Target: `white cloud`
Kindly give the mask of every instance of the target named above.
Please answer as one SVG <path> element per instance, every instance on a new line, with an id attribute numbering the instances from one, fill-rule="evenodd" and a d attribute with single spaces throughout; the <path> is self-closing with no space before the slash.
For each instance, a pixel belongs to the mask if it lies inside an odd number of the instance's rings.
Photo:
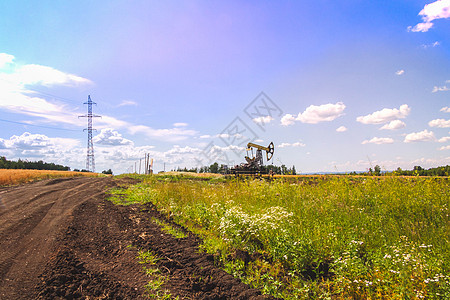
<path id="1" fill-rule="evenodd" d="M 443 146 L 437 149 L 440 150 L 442 150 L 440 151 L 445 150 L 450 150 L 450 145 L 446 145 L 448 146 Z"/>
<path id="2" fill-rule="evenodd" d="M 348 130 L 345 126 L 341 126 L 337 128 L 336 131 L 339 132 L 344 132 Z"/>
<path id="3" fill-rule="evenodd" d="M 117 106 L 117 107 L 128 106 L 137 106 L 138 104 L 138 103 L 132 100 L 124 100 L 118 105 Z"/>
<path id="4" fill-rule="evenodd" d="M 21 136 L 14 135 L 7 139 L 0 139 L 0 152 L 7 155 L 9 159 L 19 159 L 17 158 L 28 159 L 32 158 L 41 159 L 47 162 L 53 162 L 67 165 L 67 161 L 71 160 L 74 154 L 80 145 L 79 141 L 75 139 L 65 138 L 51 138 L 42 134 L 32 134 L 28 132 L 24 132 Z M 84 151 L 81 151 L 76 155 L 84 158 Z"/>
<path id="5" fill-rule="evenodd" d="M 90 80 L 71 74 L 63 72 L 47 66 L 32 64 L 28 65 L 24 65 L 16 69 L 14 73 L 10 75 L 10 79 L 22 85 L 40 85 L 48 87 L 56 85 L 75 86 L 80 85 L 93 84 Z"/>
<path id="6" fill-rule="evenodd" d="M 416 142 L 433 141 L 436 139 L 433 132 L 432 131 L 424 130 L 420 132 L 414 132 L 406 135 L 404 141 L 405 143 Z"/>
<path id="7" fill-rule="evenodd" d="M 7 71 L 0 68 L 0 108 L 10 112 L 32 116 L 55 122 L 77 125 L 83 124 L 77 117 L 77 113 L 69 108 L 65 105 L 54 101 L 51 102 L 36 95 L 34 91 L 29 89 L 28 86 L 33 85 L 40 85 L 49 87 L 57 85 L 72 86 L 79 86 L 93 83 L 89 80 L 72 74 L 62 72 L 50 67 L 32 64 L 19 66 L 14 63 L 14 56 L 0 52 L 0 64 L 10 64 L 10 68 Z"/>
<path id="8" fill-rule="evenodd" d="M 443 137 L 439 139 L 438 142 L 441 143 L 449 142 L 450 141 L 450 137 Z"/>
<path id="9" fill-rule="evenodd" d="M 418 13 L 422 18 L 423 22 L 418 24 L 413 27 L 409 26 L 408 29 L 409 31 L 418 32 L 426 32 L 433 27 L 433 21 L 439 19 L 445 19 L 450 17 L 450 0 L 439 0 L 432 3 L 425 5 L 423 9 Z"/>
<path id="10" fill-rule="evenodd" d="M 254 118 L 253 121 L 254 122 L 258 124 L 264 125 L 265 124 L 269 123 L 274 120 L 274 118 L 270 116 L 262 116 L 260 117 Z"/>
<path id="11" fill-rule="evenodd" d="M 413 27 L 411 26 L 408 27 L 408 31 L 419 32 L 427 32 L 433 25 L 433 23 L 418 23 L 417 25 Z"/>
<path id="12" fill-rule="evenodd" d="M 131 145 L 134 143 L 130 140 L 126 139 L 122 137 L 122 135 L 115 130 L 111 128 L 103 128 L 100 133 L 93 138 L 93 142 L 97 144 L 104 145 L 112 146 L 127 145 Z"/>
<path id="13" fill-rule="evenodd" d="M 332 121 L 341 116 L 342 116 L 346 106 L 342 102 L 338 102 L 335 104 L 330 103 L 318 106 L 312 105 L 307 108 L 303 113 L 299 113 L 296 119 L 297 120 L 303 123 L 307 123 L 314 124 L 327 121 Z"/>
<path id="14" fill-rule="evenodd" d="M 378 144 L 390 144 L 394 143 L 394 140 L 391 138 L 383 138 L 375 137 L 369 140 L 365 140 L 361 143 L 364 144 L 371 144 L 369 143 Z"/>
<path id="15" fill-rule="evenodd" d="M 449 91 L 450 89 L 449 87 L 445 86 L 437 87 L 439 86 L 434 86 L 432 92 L 432 93 L 445 91 Z"/>
<path id="16" fill-rule="evenodd" d="M 450 107 L 443 107 L 443 109 L 442 107 L 440 111 L 446 113 L 450 113 Z"/>
<path id="17" fill-rule="evenodd" d="M 392 121 L 396 119 L 405 118 L 407 117 L 411 110 L 407 104 L 402 104 L 399 109 L 391 109 L 385 108 L 381 110 L 365 116 L 361 116 L 357 117 L 356 121 L 365 124 L 379 124 L 386 123 Z"/>
<path id="18" fill-rule="evenodd" d="M 436 41 L 430 44 L 422 44 L 421 47 L 425 49 L 432 47 L 432 48 L 436 47 L 440 45 L 440 42 Z"/>
<path id="19" fill-rule="evenodd" d="M 288 114 L 284 115 L 281 119 L 281 125 L 285 126 L 289 126 L 294 124 L 295 122 L 295 116 L 294 116 L 290 114 Z"/>
<path id="20" fill-rule="evenodd" d="M 188 137 L 196 135 L 198 132 L 194 130 L 191 130 L 178 127 L 167 129 L 155 129 L 151 127 L 143 125 L 131 125 L 127 127 L 131 134 L 142 133 L 149 137 L 161 140 L 170 141 L 175 142 L 173 141 L 178 141 L 187 139 Z"/>
<path id="21" fill-rule="evenodd" d="M 188 125 L 188 123 L 178 122 L 179 123 L 174 123 L 173 126 L 176 127 L 187 127 Z"/>
<path id="22" fill-rule="evenodd" d="M 300 142 L 297 142 L 293 143 L 282 143 L 276 147 L 279 147 L 277 148 L 293 147 L 302 147 L 306 146 L 306 145 Z"/>
<path id="23" fill-rule="evenodd" d="M 450 120 L 440 119 L 436 119 L 431 121 L 427 124 L 431 127 L 446 128 L 450 127 Z"/>
<path id="24" fill-rule="evenodd" d="M 7 144 L 9 149 L 10 148 L 16 148 L 25 150 L 26 149 L 33 149 L 47 147 L 51 145 L 51 141 L 50 140 L 47 136 L 40 134 L 32 134 L 28 132 L 26 132 L 19 136 L 13 135 L 9 140 Z"/>
<path id="25" fill-rule="evenodd" d="M 406 127 L 406 125 L 403 121 L 399 120 L 394 120 L 384 125 L 379 129 L 382 130 L 396 130 L 401 129 Z"/>
<path id="26" fill-rule="evenodd" d="M 299 121 L 303 123 L 316 124 L 320 122 L 327 122 L 332 121 L 341 116 L 342 116 L 346 106 L 342 102 L 338 102 L 335 104 L 330 103 L 318 106 L 314 105 L 310 105 L 304 112 L 298 114 L 295 119 L 293 115 L 289 114 L 284 115 L 281 120 L 281 125 L 286 126 L 293 125 L 295 121 Z"/>
<path id="27" fill-rule="evenodd" d="M 9 54 L 4 53 L 0 53 L 0 69 L 3 68 L 8 64 L 12 64 L 14 59 L 14 56 Z"/>
<path id="28" fill-rule="evenodd" d="M 395 74 L 401 76 L 399 75 L 403 75 L 405 71 L 402 69 L 397 71 L 396 70 Z"/>

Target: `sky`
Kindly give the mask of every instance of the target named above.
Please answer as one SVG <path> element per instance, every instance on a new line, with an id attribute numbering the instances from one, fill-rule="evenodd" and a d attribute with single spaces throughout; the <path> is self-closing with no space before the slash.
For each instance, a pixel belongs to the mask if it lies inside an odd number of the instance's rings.
<path id="1" fill-rule="evenodd" d="M 217 163 L 231 165 L 243 163 L 248 141 L 266 146 L 273 141 L 275 148 L 273 159 L 265 164 L 293 166 L 300 173 L 365 171 L 378 164 L 382 170 L 410 169 L 418 165 L 427 168 L 450 164 L 450 0 L 428 1 L 401 0 L 385 1 L 342 0 L 294 1 L 27 1 L 0 1 L 0 155 L 10 159 L 42 160 L 81 169 L 86 167 L 87 141 L 87 118 L 78 117 L 86 114 L 88 95 L 95 102 L 93 113 L 102 117 L 93 118 L 93 137 L 96 171 L 111 169 L 117 174 L 134 171 L 147 152 L 154 161 L 154 172 L 182 167 L 197 167 Z"/>

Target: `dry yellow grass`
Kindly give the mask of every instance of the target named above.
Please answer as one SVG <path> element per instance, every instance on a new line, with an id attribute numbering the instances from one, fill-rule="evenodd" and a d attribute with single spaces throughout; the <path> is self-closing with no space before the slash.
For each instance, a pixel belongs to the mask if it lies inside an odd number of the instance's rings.
<path id="1" fill-rule="evenodd" d="M 40 170 L 34 170 L 12 169 L 0 169 L 0 186 L 18 184 L 33 181 L 52 178 L 68 177 L 83 176 L 88 176 L 95 177 L 100 174 L 94 173 L 79 172 L 67 171 L 62 171 Z"/>

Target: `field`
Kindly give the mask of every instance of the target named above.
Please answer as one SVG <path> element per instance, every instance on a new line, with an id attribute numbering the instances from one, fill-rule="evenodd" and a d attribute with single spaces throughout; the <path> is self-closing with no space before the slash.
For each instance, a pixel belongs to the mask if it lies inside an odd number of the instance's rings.
<path id="1" fill-rule="evenodd" d="M 231 274 L 266 294 L 286 299 L 446 299 L 450 298 L 450 226 L 449 209 L 450 191 L 448 178 L 394 177 L 371 177 L 329 176 L 278 178 L 271 181 L 253 179 L 241 180 L 218 178 L 197 178 L 190 176 L 165 175 L 148 177 L 138 176 L 143 182 L 128 188 L 118 189 L 111 192 L 111 200 L 117 204 L 152 203 L 162 213 L 201 237 L 203 241 L 200 247 L 203 251 L 214 255 L 216 262 Z"/>
<path id="2" fill-rule="evenodd" d="M 85 176 L 98 176 L 98 174 L 87 173 L 85 172 L 61 171 L 39 170 L 33 170 L 11 169 L 0 169 L 0 186 L 7 185 L 11 185 L 29 182 L 39 180 L 45 179 L 66 177 Z"/>

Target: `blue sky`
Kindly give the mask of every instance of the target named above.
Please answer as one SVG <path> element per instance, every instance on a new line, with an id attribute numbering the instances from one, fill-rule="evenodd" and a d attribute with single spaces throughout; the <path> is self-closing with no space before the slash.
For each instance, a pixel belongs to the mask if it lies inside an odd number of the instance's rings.
<path id="1" fill-rule="evenodd" d="M 349 1 L 1 1 L 0 6 L 0 154 L 10 159 L 44 160 L 79 168 L 85 168 L 87 136 L 84 131 L 86 120 L 77 118 L 87 112 L 84 103 L 89 95 L 97 104 L 93 112 L 103 117 L 94 120 L 94 139 L 96 171 L 111 169 L 116 173 L 126 172 L 148 152 L 154 159 L 156 170 L 205 165 L 214 162 L 236 164 L 244 162 L 245 145 L 249 140 L 265 145 L 273 141 L 275 145 L 274 164 L 295 165 L 297 171 L 310 172 L 367 170 L 377 164 L 386 170 L 409 169 L 416 165 L 427 167 L 450 164 L 450 1 Z"/>

